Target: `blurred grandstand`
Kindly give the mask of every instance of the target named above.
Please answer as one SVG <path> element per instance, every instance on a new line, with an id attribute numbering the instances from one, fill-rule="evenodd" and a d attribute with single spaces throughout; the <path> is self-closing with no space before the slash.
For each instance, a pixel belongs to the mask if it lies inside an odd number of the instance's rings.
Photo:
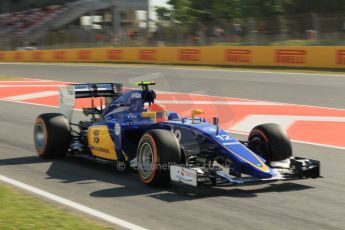
<path id="1" fill-rule="evenodd" d="M 184 22 L 167 22 L 161 21 L 155 22 L 149 19 L 149 0 L 6 0 L 0 0 L 0 50 L 70 48 L 109 46 L 147 46 L 180 45 L 345 45 L 345 15 L 319 15 L 314 13 L 295 15 L 278 15 L 270 17 L 252 18 L 236 18 L 230 21 L 224 21 L 218 24 L 211 22 L 206 25 L 201 23 L 193 28 L 187 27 Z"/>
<path id="2" fill-rule="evenodd" d="M 36 47 L 43 48 L 74 47 L 112 45 L 120 45 L 129 38 L 146 37 L 148 30 L 148 0 L 128 0 L 124 1 L 118 0 L 54 0 L 0 0 L 0 50 L 12 50 L 28 47 L 32 48 Z"/>

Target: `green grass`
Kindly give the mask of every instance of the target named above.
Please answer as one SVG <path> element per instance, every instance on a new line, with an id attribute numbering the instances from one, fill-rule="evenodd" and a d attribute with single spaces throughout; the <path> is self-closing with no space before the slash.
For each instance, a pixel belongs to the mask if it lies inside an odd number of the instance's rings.
<path id="1" fill-rule="evenodd" d="M 82 230 L 86 229 L 91 230 L 99 230 L 110 229 L 106 227 L 85 218 L 84 217 L 73 214 L 54 205 L 40 200 L 31 196 L 17 191 L 10 187 L 0 184 L 0 230 L 33 230 L 31 229 L 39 230 L 53 230 L 57 229 L 66 230 Z"/>

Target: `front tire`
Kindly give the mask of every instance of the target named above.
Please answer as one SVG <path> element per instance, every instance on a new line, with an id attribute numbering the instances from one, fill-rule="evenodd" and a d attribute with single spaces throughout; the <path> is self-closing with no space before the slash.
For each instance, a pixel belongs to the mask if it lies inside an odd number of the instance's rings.
<path id="1" fill-rule="evenodd" d="M 139 143 L 137 153 L 138 170 L 139 176 L 142 182 L 148 185 L 153 185 L 162 186 L 170 184 L 170 165 L 177 164 L 181 163 L 181 152 L 180 148 L 179 143 L 176 137 L 171 131 L 157 129 L 146 132 L 142 137 Z"/>
<path id="2" fill-rule="evenodd" d="M 69 147 L 71 139 L 71 128 L 68 121 L 65 116 L 59 113 L 45 113 L 47 114 L 42 114 L 37 117 L 34 128 L 34 141 L 36 150 L 38 154 L 41 158 L 47 159 L 60 158 L 64 156 Z"/>
<path id="3" fill-rule="evenodd" d="M 273 161 L 281 161 L 290 158 L 292 155 L 292 149 L 291 142 L 285 130 L 283 130 L 278 124 L 271 123 L 259 125 L 253 128 L 248 138 L 250 148 L 257 154 L 263 158 L 269 163 Z"/>

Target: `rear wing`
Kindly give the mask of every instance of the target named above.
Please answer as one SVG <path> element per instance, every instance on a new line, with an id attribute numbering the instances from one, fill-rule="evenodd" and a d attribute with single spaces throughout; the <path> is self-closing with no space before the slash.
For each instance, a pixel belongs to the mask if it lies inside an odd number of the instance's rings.
<path id="1" fill-rule="evenodd" d="M 67 117 L 70 122 L 72 117 L 76 97 L 77 98 L 92 98 L 103 97 L 112 99 L 118 97 L 122 93 L 123 89 L 123 85 L 116 83 L 86 83 L 84 84 L 73 84 L 60 87 L 59 94 L 59 106 L 60 112 Z"/>
<path id="2" fill-rule="evenodd" d="M 74 89 L 75 94 L 75 98 L 81 98 L 110 97 L 115 97 L 119 96 L 122 92 L 123 87 L 122 84 L 114 83 L 98 83 L 94 84 L 91 83 L 87 84 L 74 84 L 72 85 Z"/>

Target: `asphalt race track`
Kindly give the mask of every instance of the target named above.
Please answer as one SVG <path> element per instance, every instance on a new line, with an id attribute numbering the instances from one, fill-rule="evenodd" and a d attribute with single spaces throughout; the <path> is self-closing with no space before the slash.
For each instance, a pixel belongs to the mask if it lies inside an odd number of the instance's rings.
<path id="1" fill-rule="evenodd" d="M 328 107 L 345 108 L 345 97 L 344 93 L 345 81 L 345 74 L 341 77 L 332 75 L 308 74 L 275 73 L 270 72 L 236 71 L 211 70 L 197 69 L 185 69 L 181 67 L 148 66 L 142 65 L 133 66 L 129 65 L 120 65 L 115 68 L 98 66 L 44 65 L 35 66 L 31 65 L 22 65 L 2 64 L 0 67 L 0 76 L 23 76 L 35 78 L 65 81 L 99 82 L 104 81 L 114 81 L 122 83 L 126 86 L 133 87 L 133 82 L 144 79 L 155 80 L 158 84 L 157 88 L 168 91 L 189 92 L 212 95 L 280 102 L 295 103 Z"/>
<path id="2" fill-rule="evenodd" d="M 322 179 L 246 186 L 227 188 L 192 189 L 175 186 L 167 188 L 155 188 L 144 186 L 133 172 L 122 174 L 111 168 L 71 157 L 51 162 L 39 159 L 34 150 L 32 133 L 34 120 L 38 114 L 57 110 L 43 106 L 18 103 L 0 100 L 0 174 L 66 198 L 149 229 L 295 229 L 345 229 L 345 169 L 345 148 L 332 148 L 309 144 L 293 143 L 294 152 L 298 155 L 320 160 L 322 164 Z M 155 89 L 173 92 L 181 92 L 248 99 L 337 108 L 345 109 L 345 76 L 321 74 L 277 73 L 265 71 L 211 70 L 186 69 L 166 66 L 134 66 L 120 65 L 111 67 L 107 66 L 4 64 L 0 64 L 0 76 L 9 76 L 75 82 L 120 82 L 129 87 L 133 87 L 132 83 L 141 80 L 153 80 L 157 82 Z M 80 113 L 76 111 L 76 118 L 81 117 Z"/>

